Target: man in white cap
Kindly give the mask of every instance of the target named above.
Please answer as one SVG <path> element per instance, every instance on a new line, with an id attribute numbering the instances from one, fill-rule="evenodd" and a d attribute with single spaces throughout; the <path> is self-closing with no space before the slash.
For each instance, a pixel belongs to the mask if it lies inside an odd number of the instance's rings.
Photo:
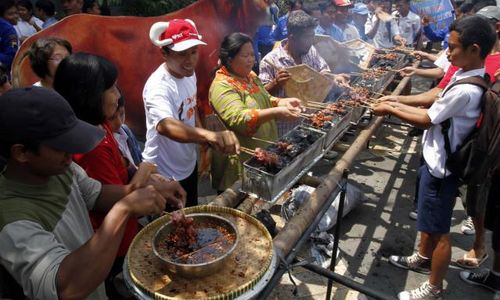
<path id="1" fill-rule="evenodd" d="M 350 0 L 335 0 L 336 14 L 335 12 L 334 24 L 338 26 L 343 32 L 345 40 L 347 41 L 360 38 L 360 34 L 355 26 L 349 23 L 349 10 L 353 5 Z"/>
<path id="2" fill-rule="evenodd" d="M 367 5 L 366 5 L 362 3 L 355 3 L 353 8 L 352 11 L 352 23 L 358 30 L 358 32 L 362 40 L 366 41 L 367 39 L 364 28 L 368 18 L 369 12 Z"/>
<path id="3" fill-rule="evenodd" d="M 207 44 L 202 41 L 193 21 L 188 19 L 175 19 L 168 22 L 157 22 L 150 28 L 150 38 L 153 43 L 160 48 L 164 61 L 149 78 L 146 83 L 143 92 L 147 126 L 146 142 L 143 154 L 144 160 L 157 164 L 159 172 L 163 175 L 178 180 L 187 193 L 187 199 L 186 206 L 197 205 L 197 151 L 196 144 L 208 143 L 223 153 L 232 154 L 239 152 L 239 142 L 232 131 L 211 132 L 202 128 L 197 109 L 195 68 L 199 57 L 198 46 Z"/>

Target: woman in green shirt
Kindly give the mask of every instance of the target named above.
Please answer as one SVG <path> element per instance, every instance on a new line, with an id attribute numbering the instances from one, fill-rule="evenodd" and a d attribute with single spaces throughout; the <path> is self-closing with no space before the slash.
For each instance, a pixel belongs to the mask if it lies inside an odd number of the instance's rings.
<path id="1" fill-rule="evenodd" d="M 221 45 L 219 57 L 220 61 L 219 66 L 209 92 L 209 100 L 212 106 L 227 128 L 236 134 L 241 146 L 253 149 L 268 146 L 264 143 L 251 138 L 253 137 L 276 142 L 278 135 L 275 119 L 290 119 L 297 118 L 302 110 L 301 101 L 296 98 L 279 98 L 271 96 L 266 90 L 256 74 L 252 71 L 255 61 L 255 57 L 252 44 L 252 40 L 248 35 L 241 33 L 233 33 L 225 37 Z M 231 186 L 234 182 L 240 178 L 242 173 L 242 162 L 250 157 L 246 154 L 226 156 L 214 152 L 212 160 L 212 186 L 220 192 Z"/>

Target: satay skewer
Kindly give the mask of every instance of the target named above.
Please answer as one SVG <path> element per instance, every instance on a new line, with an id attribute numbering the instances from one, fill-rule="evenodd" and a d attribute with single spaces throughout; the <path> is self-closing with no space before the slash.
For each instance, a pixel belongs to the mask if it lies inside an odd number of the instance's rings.
<path id="1" fill-rule="evenodd" d="M 262 139 L 255 137 L 251 137 L 252 140 L 254 140 L 270 144 L 274 144 L 273 145 L 277 143 L 272 141 L 271 141 L 263 139 Z"/>
<path id="2" fill-rule="evenodd" d="M 300 117 L 302 117 L 308 119 L 312 117 L 314 115 L 302 113 L 299 113 Z"/>
<path id="3" fill-rule="evenodd" d="M 323 109 L 323 108 L 312 106 L 306 104 L 305 106 L 307 109 L 318 110 L 318 111 Z"/>
<path id="4" fill-rule="evenodd" d="M 253 156 L 254 154 L 255 156 L 255 150 L 250 149 L 245 147 L 241 147 L 240 145 L 240 151 Z"/>
<path id="5" fill-rule="evenodd" d="M 323 106 L 310 104 L 310 105 L 307 106 L 307 107 L 315 109 L 321 109 L 319 110 L 326 108 L 326 106 Z"/>
<path id="6" fill-rule="evenodd" d="M 371 92 L 374 94 L 382 96 L 387 96 L 387 95 L 382 93 L 376 92 Z"/>
<path id="7" fill-rule="evenodd" d="M 306 103 L 313 105 L 315 105 L 321 107 L 326 107 L 329 105 L 326 103 L 319 102 L 313 101 L 309 101 Z"/>

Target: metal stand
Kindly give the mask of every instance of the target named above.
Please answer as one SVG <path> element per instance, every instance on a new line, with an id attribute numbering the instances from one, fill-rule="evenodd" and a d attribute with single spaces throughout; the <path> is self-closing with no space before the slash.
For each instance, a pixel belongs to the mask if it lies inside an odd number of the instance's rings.
<path id="1" fill-rule="evenodd" d="M 293 263 L 297 255 L 298 251 L 308 239 L 311 233 L 315 230 L 317 225 L 340 192 L 340 199 L 334 238 L 334 244 L 331 264 L 329 269 L 334 270 L 336 262 L 336 254 L 338 250 L 340 232 L 341 222 L 344 206 L 347 183 L 348 171 L 346 168 L 343 173 L 341 181 L 338 188 L 332 193 L 321 209 L 320 213 L 316 216 L 313 222 L 303 234 L 288 255 L 284 257 L 278 253 L 280 263 L 274 275 L 269 282 L 266 287 L 261 293 L 258 298 L 261 299 L 266 299 L 276 285 L 278 285 L 284 273 L 289 271 L 295 266 L 291 264 Z M 307 262 L 300 262 L 297 266 L 307 265 Z M 329 279 L 329 288 L 331 294 L 331 287 L 332 283 Z M 323 274 L 317 273 L 318 274 L 324 276 Z M 322 270 L 329 271 L 324 269 Z"/>
<path id="2" fill-rule="evenodd" d="M 349 172 L 346 168 L 342 175 L 342 182 L 346 182 L 342 186 L 340 196 L 338 209 L 337 214 L 337 220 L 335 228 L 334 237 L 334 242 L 332 254 L 331 261 L 329 269 L 334 273 L 335 271 L 336 259 L 338 251 L 339 244 L 340 230 L 341 226 L 344 207 L 346 191 L 347 187 L 347 180 Z M 327 289 L 326 299 L 329 300 L 331 296 L 333 281 L 329 278 L 328 282 Z"/>
<path id="3" fill-rule="evenodd" d="M 336 260 L 339 244 L 343 213 L 347 186 L 347 182 L 349 171 L 344 168 L 339 186 L 330 196 L 321 209 L 320 213 L 316 215 L 313 222 L 302 235 L 292 249 L 289 254 L 284 257 L 281 253 L 277 253 L 280 263 L 273 276 L 269 281 L 267 285 L 257 298 L 260 299 L 267 299 L 274 287 L 279 284 L 282 276 L 296 266 L 302 267 L 321 276 L 328 278 L 328 283 L 326 296 L 326 300 L 331 299 L 333 285 L 333 281 L 337 282 L 347 287 L 351 288 L 376 299 L 395 299 L 394 297 L 369 288 L 345 276 L 335 273 Z M 337 222 L 335 227 L 333 251 L 329 270 L 300 259 L 296 258 L 298 251 L 308 239 L 310 235 L 315 229 L 321 219 L 340 192 L 340 196 L 337 217 Z"/>

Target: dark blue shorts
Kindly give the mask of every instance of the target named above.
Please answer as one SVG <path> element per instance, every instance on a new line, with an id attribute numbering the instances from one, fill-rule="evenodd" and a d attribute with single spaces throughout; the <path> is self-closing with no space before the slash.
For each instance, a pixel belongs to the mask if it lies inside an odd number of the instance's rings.
<path id="1" fill-rule="evenodd" d="M 425 162 L 419 169 L 420 180 L 419 184 L 418 205 L 417 230 L 422 232 L 444 234 L 449 233 L 451 224 L 451 218 L 457 192 L 458 184 L 458 177 L 452 174 L 443 179 L 437 178 L 430 174 Z"/>

